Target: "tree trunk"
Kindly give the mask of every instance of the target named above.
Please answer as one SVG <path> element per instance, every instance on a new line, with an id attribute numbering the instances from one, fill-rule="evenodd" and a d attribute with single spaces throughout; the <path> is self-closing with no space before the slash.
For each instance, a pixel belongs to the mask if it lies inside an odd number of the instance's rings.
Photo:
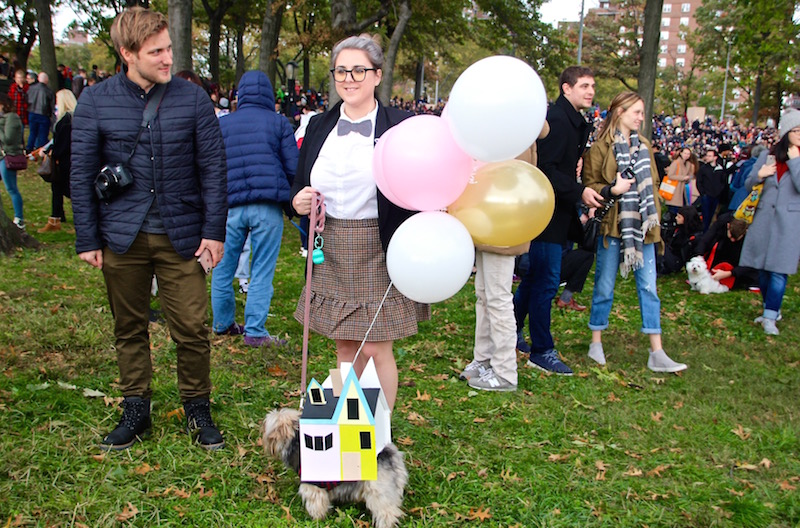
<path id="1" fill-rule="evenodd" d="M 54 93 L 58 90 L 58 75 L 51 16 L 50 5 L 49 0 L 34 0 L 37 16 L 37 21 L 40 45 L 39 46 L 41 65 L 42 70 L 49 76 L 49 86 Z"/>
<path id="2" fill-rule="evenodd" d="M 415 79 L 414 98 L 414 102 L 418 101 L 422 98 L 422 94 L 424 78 L 424 63 L 422 58 L 417 60 Z"/>
<path id="3" fill-rule="evenodd" d="M 235 86 L 238 86 L 238 83 L 245 71 L 246 61 L 243 38 L 246 27 L 245 20 L 245 16 L 237 17 L 236 24 L 236 56 L 235 79 Z"/>
<path id="4" fill-rule="evenodd" d="M 39 242 L 25 231 L 16 227 L 8 217 L 5 212 L 4 208 L 0 205 L 0 254 L 9 255 L 16 249 L 21 247 L 25 247 L 38 249 L 41 246 Z"/>
<path id="5" fill-rule="evenodd" d="M 276 64 L 277 54 L 276 50 L 279 37 L 283 14 L 285 10 L 285 0 L 267 0 L 265 12 L 262 24 L 260 47 L 259 69 L 265 72 L 275 88 L 276 72 L 277 71 Z"/>
<path id="6" fill-rule="evenodd" d="M 220 65 L 219 67 L 220 57 L 220 44 L 219 44 L 221 32 L 221 18 L 216 16 L 216 13 L 215 16 L 210 18 L 209 23 L 209 48 L 208 52 L 209 66 L 209 71 L 212 81 L 218 85 L 219 81 Z"/>
<path id="7" fill-rule="evenodd" d="M 18 32 L 18 36 L 14 48 L 15 59 L 14 60 L 14 67 L 26 70 L 29 55 L 38 35 L 36 17 L 33 0 L 27 0 L 22 8 L 24 10 L 21 19 L 21 25 L 17 26 Z"/>
<path id="8" fill-rule="evenodd" d="M 643 126 L 642 135 L 649 140 L 652 136 L 652 121 L 654 101 L 655 86 L 657 74 L 658 48 L 660 34 L 661 14 L 663 6 L 663 0 L 647 0 L 645 5 L 643 41 L 640 54 L 640 66 L 638 78 L 638 93 L 644 99 L 645 107 L 645 119 Z"/>
<path id="9" fill-rule="evenodd" d="M 752 125 L 756 126 L 758 121 L 760 109 L 760 103 L 762 92 L 762 82 L 763 68 L 759 67 L 756 78 L 756 82 L 753 97 L 753 113 L 751 121 Z"/>
<path id="10" fill-rule="evenodd" d="M 392 33 L 390 41 L 385 54 L 382 82 L 378 89 L 378 99 L 387 106 L 392 94 L 393 76 L 393 72 L 399 47 L 403 34 L 412 15 L 412 9 L 410 4 L 410 0 L 402 0 L 399 7 L 398 18 L 398 22 Z"/>
<path id="11" fill-rule="evenodd" d="M 169 31 L 173 49 L 173 65 L 172 69 L 173 73 L 185 70 L 193 70 L 192 55 L 192 34 L 191 30 L 192 10 L 192 0 L 168 0 L 168 13 L 170 22 Z"/>

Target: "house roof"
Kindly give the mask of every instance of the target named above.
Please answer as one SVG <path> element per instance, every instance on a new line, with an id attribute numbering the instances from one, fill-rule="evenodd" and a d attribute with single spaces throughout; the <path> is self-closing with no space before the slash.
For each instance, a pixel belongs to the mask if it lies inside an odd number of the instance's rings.
<path id="1" fill-rule="evenodd" d="M 338 403 L 339 398 L 333 396 L 333 389 L 324 389 L 324 394 L 326 403 L 323 405 L 316 405 L 312 403 L 307 398 L 301 417 L 302 420 L 328 420 L 332 418 Z M 380 393 L 380 389 L 373 388 L 371 389 L 362 389 L 367 404 L 373 415 L 375 414 Z"/>

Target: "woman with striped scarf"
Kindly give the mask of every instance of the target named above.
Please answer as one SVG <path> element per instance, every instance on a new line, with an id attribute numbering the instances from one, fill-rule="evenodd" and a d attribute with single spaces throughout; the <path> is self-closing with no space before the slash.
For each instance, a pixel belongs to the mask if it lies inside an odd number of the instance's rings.
<path id="1" fill-rule="evenodd" d="M 615 200 L 615 205 L 606 215 L 601 226 L 597 254 L 594 288 L 589 326 L 592 332 L 592 340 L 589 350 L 589 358 L 602 365 L 606 364 L 601 337 L 604 330 L 608 328 L 617 271 L 625 278 L 631 271 L 634 275 L 642 320 L 642 332 L 648 335 L 650 342 L 648 368 L 655 372 L 677 372 L 688 368 L 685 364 L 675 362 L 664 352 L 661 339 L 660 304 L 656 289 L 656 249 L 663 250 L 659 224 L 661 204 L 654 189 L 658 188 L 656 167 L 649 142 L 638 133 L 644 118 L 644 102 L 638 94 L 624 91 L 613 99 L 599 135 L 586 157 L 583 176 L 584 184 L 600 193 L 605 200 Z"/>

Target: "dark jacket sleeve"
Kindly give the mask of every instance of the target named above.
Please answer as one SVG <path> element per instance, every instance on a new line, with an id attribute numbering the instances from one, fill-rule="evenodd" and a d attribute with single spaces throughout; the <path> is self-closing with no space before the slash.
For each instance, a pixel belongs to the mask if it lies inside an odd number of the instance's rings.
<path id="1" fill-rule="evenodd" d="M 225 241 L 227 214 L 227 171 L 224 145 L 217 118 L 214 112 L 210 98 L 197 96 L 197 102 L 195 128 L 196 140 L 197 144 L 195 150 L 198 179 L 202 190 L 204 213 L 204 221 L 201 232 L 201 238 L 210 240 Z"/>
<path id="2" fill-rule="evenodd" d="M 84 91 L 73 115 L 71 165 L 71 177 L 70 181 L 74 221 L 76 232 L 76 253 L 103 249 L 103 243 L 99 228 L 98 202 L 94 192 L 93 182 L 101 166 L 101 157 L 99 153 L 102 148 L 94 99 L 94 93 L 91 88 Z"/>
<path id="3" fill-rule="evenodd" d="M 561 110 L 551 112 L 548 116 L 548 122 L 551 128 L 551 133 L 537 142 L 538 156 L 538 166 L 550 180 L 558 201 L 573 206 L 580 201 L 583 190 L 583 186 L 577 182 L 576 174 L 567 174 L 559 169 L 559 164 L 568 154 L 568 149 L 576 147 L 568 143 L 571 135 L 559 133 L 560 130 L 569 130 L 573 127 Z"/>

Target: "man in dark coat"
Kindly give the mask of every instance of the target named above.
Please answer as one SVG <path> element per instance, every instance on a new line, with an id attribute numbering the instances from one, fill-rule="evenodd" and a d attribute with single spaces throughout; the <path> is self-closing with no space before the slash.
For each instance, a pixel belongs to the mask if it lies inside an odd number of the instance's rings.
<path id="1" fill-rule="evenodd" d="M 171 77 L 172 51 L 166 16 L 134 6 L 116 17 L 110 35 L 126 66 L 124 71 L 105 82 L 84 89 L 73 117 L 71 184 L 76 232 L 76 249 L 80 258 L 103 272 L 115 325 L 117 360 L 120 372 L 119 384 L 124 397 L 122 417 L 117 427 L 101 441 L 102 449 L 126 449 L 150 427 L 151 365 L 148 331 L 150 285 L 153 274 L 158 278 L 159 294 L 172 338 L 176 342 L 178 386 L 186 414 L 188 430 L 205 449 L 218 449 L 225 444 L 210 415 L 210 346 L 206 324 L 208 303 L 205 273 L 222 258 L 227 206 L 225 153 L 219 127 L 210 99 L 199 86 Z M 103 166 L 125 166 L 133 181 L 110 198 L 98 199 L 94 181 Z M 145 111 L 149 113 L 160 96 L 156 114 L 143 123 Z"/>
<path id="2" fill-rule="evenodd" d="M 559 287 L 562 247 L 570 239 L 577 240 L 582 230 L 576 206 L 580 201 L 590 207 L 600 207 L 602 198 L 597 192 L 579 183 L 578 162 L 585 149 L 593 125 L 579 112 L 592 106 L 595 84 L 592 71 L 586 67 L 572 66 L 563 71 L 560 77 L 560 97 L 548 108 L 547 119 L 552 133 L 537 142 L 539 156 L 538 166 L 549 179 L 555 192 L 555 207 L 552 219 L 546 228 L 531 244 L 529 251 L 529 267 L 516 292 L 514 305 L 518 334 L 518 349 L 527 352 L 528 346 L 521 333 L 526 315 L 529 320 L 531 340 L 529 365 L 558 374 L 571 375 L 572 371 L 559 359 L 550 330 L 551 306 Z"/>
<path id="3" fill-rule="evenodd" d="M 259 71 L 249 71 L 244 74 L 239 83 L 237 111 L 220 119 L 220 126 L 225 144 L 228 170 L 228 209 L 225 255 L 213 273 L 212 290 L 213 330 L 219 334 L 241 334 L 244 329 L 244 344 L 257 347 L 273 340 L 265 327 L 273 293 L 273 279 L 283 231 L 283 209 L 289 207 L 290 193 L 297 165 L 298 151 L 291 124 L 274 110 L 273 88 L 265 73 Z M 235 321 L 236 306 L 232 282 L 242 249 L 248 234 L 251 239 L 251 274 L 244 314 L 245 325 L 243 330 Z"/>
<path id="4" fill-rule="evenodd" d="M 697 188 L 701 195 L 702 212 L 704 232 L 708 231 L 721 198 L 727 187 L 727 178 L 724 168 L 720 165 L 717 151 L 713 149 L 708 149 L 705 154 L 697 174 Z"/>

